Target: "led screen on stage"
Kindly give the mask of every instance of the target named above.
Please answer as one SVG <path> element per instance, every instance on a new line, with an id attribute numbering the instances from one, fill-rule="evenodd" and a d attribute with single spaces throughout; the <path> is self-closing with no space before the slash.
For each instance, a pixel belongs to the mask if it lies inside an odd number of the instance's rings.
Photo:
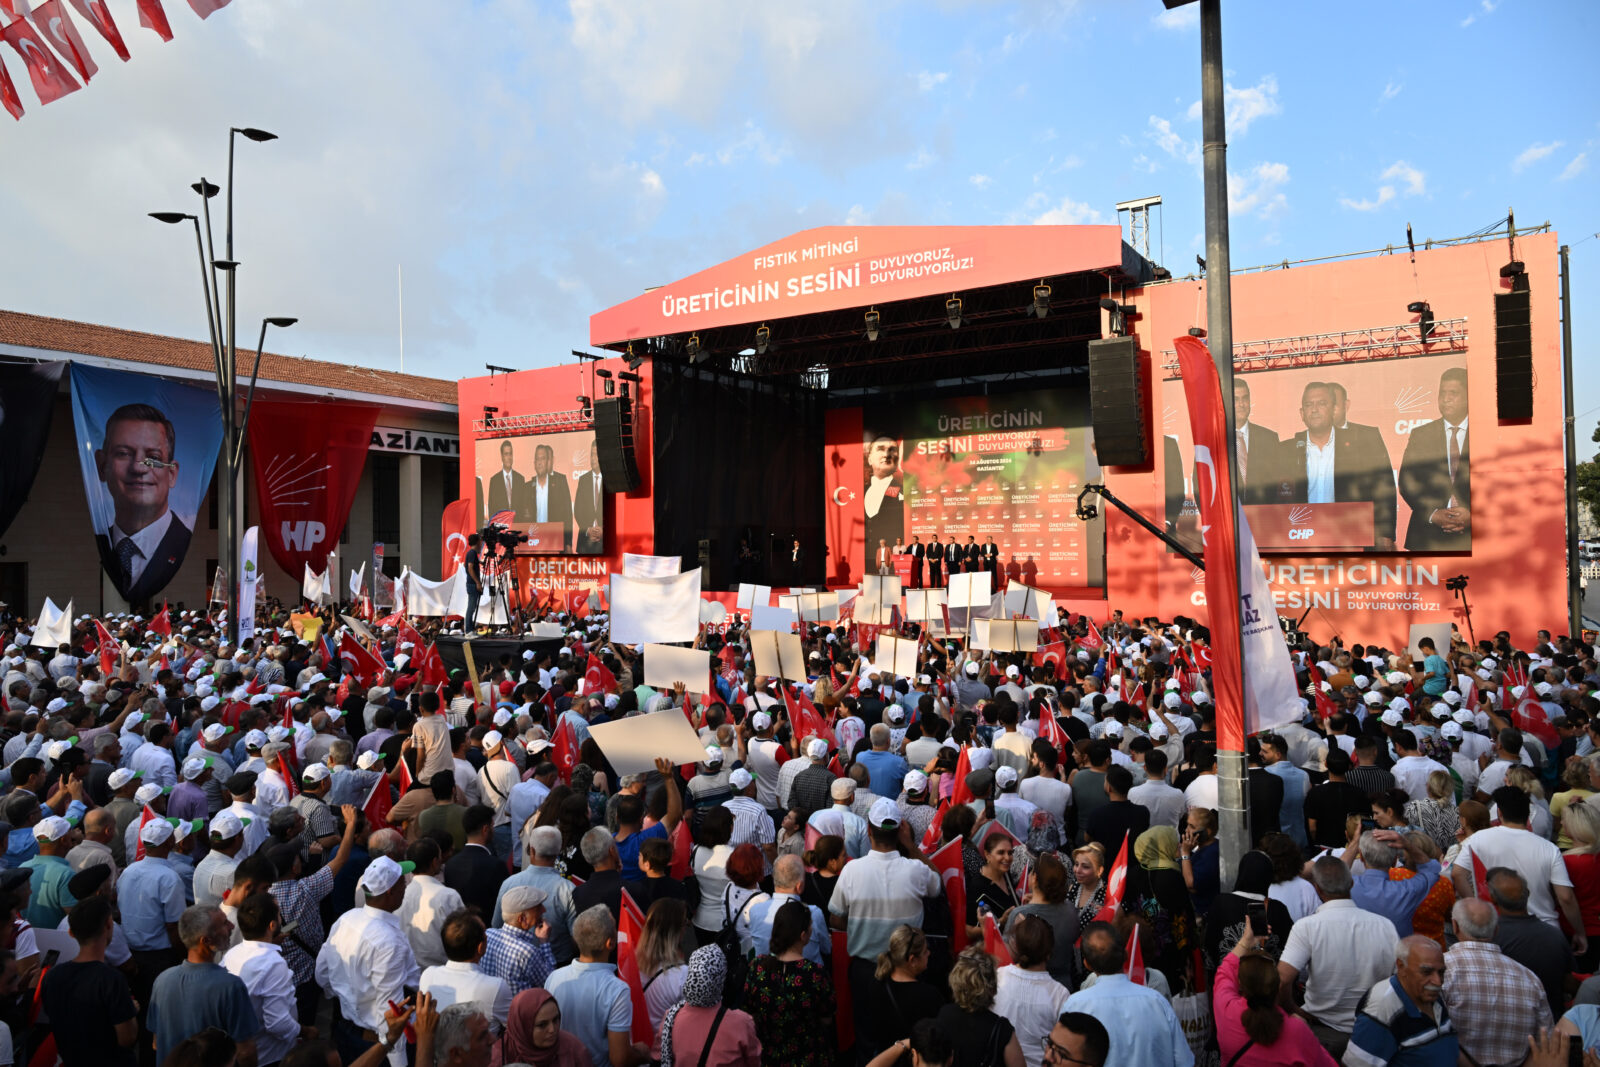
<path id="1" fill-rule="evenodd" d="M 476 514 L 480 530 L 488 517 L 510 511 L 509 525 L 530 538 L 520 551 L 544 554 L 601 554 L 604 550 L 605 495 L 600 474 L 595 432 L 585 431 L 484 439 L 475 442 Z"/>
<path id="2" fill-rule="evenodd" d="M 941 579 L 948 577 L 954 560 L 957 573 L 984 568 L 992 555 L 998 586 L 1006 579 L 1053 587 L 1083 587 L 1099 582 L 1098 553 L 1076 515 L 1077 493 L 1095 468 L 1089 446 L 1087 397 L 1081 392 L 1058 390 L 995 396 L 963 397 L 830 412 L 827 433 L 828 450 L 830 582 L 855 582 L 861 574 L 896 573 L 894 550 L 923 545 L 922 585 L 933 584 L 932 554 L 937 546 Z"/>

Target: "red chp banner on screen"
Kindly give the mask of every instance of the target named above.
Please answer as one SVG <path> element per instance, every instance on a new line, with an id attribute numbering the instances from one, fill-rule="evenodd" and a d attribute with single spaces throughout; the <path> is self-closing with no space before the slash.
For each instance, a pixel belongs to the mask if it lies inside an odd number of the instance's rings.
<path id="1" fill-rule="evenodd" d="M 248 430 L 263 536 L 276 563 L 291 575 L 301 574 L 308 565 L 313 573 L 321 572 L 345 522 L 363 469 L 379 407 L 365 404 L 258 401 L 254 406 Z"/>

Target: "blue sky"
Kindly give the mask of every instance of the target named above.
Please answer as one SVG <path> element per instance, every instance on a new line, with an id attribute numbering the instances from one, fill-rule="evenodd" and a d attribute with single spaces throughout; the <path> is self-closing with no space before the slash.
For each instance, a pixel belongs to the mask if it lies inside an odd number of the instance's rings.
<path id="1" fill-rule="evenodd" d="M 923 224 L 1113 221 L 1115 201 L 1159 192 L 1166 262 L 1183 274 L 1202 245 L 1196 7 L 1168 15 L 1158 0 L 897 3 L 585 0 L 567 3 L 239 0 L 202 23 L 181 0 L 165 0 L 177 39 L 166 45 L 138 25 L 131 0 L 108 0 L 134 55 L 124 65 L 82 24 L 102 73 L 81 92 L 39 107 L 14 53 L 4 55 L 30 111 L 18 124 L 0 115 L 9 223 L 4 307 L 193 337 L 203 336 L 189 245 L 143 213 L 192 203 L 188 181 L 223 178 L 228 125 L 262 125 L 282 140 L 239 148 L 237 210 L 241 341 L 264 314 L 298 314 L 303 323 L 278 338 L 277 350 L 392 370 L 400 366 L 396 267 L 404 269 L 405 370 L 450 377 L 558 362 L 586 342 L 589 313 L 804 227 L 843 222 Z M 1590 1 L 1430 0 L 1336 4 L 1225 2 L 1235 266 L 1401 244 L 1410 221 L 1419 239 L 1465 235 L 1515 210 L 1522 226 L 1550 220 L 1573 249 L 1580 444 L 1600 415 L 1600 379 L 1593 356 L 1600 328 L 1600 174 L 1600 78 L 1590 53 L 1600 34 L 1600 6 Z"/>

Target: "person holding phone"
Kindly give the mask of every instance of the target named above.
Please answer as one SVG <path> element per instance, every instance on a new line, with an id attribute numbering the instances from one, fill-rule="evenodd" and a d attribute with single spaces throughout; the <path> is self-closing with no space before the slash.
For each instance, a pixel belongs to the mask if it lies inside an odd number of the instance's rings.
<path id="1" fill-rule="evenodd" d="M 1222 1062 L 1233 1067 L 1331 1067 L 1336 1062 L 1317 1039 L 1304 1019 L 1286 1013 L 1278 1006 L 1281 986 L 1277 964 L 1261 950 L 1262 943 L 1271 933 L 1265 906 L 1253 905 L 1247 911 L 1247 920 L 1234 946 L 1223 959 L 1217 971 L 1213 989 L 1215 1019 Z"/>

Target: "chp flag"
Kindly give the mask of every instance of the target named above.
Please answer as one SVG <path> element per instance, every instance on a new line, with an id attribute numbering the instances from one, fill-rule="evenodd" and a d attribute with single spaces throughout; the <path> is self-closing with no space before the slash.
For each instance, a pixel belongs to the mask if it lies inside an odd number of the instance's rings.
<path id="1" fill-rule="evenodd" d="M 1195 486 L 1206 565 L 1207 593 L 1219 748 L 1243 752 L 1245 736 L 1298 719 L 1301 710 L 1294 672 L 1253 535 L 1229 482 L 1228 454 L 1234 437 L 1226 426 L 1219 376 L 1206 344 L 1188 335 L 1176 338 L 1175 343 L 1195 447 Z"/>

